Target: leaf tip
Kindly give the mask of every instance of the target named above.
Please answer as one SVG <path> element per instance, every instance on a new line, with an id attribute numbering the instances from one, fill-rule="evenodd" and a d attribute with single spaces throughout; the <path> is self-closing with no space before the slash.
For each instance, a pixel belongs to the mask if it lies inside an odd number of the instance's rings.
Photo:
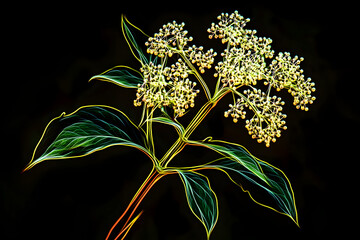
<path id="1" fill-rule="evenodd" d="M 299 229 L 300 227 L 301 229 L 298 219 L 297 215 L 295 219 L 292 218 L 292 219 Z"/>

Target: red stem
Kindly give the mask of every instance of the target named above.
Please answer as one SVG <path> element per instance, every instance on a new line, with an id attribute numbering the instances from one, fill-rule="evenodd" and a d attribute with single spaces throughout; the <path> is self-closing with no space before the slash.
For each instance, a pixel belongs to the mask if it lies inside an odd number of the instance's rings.
<path id="1" fill-rule="evenodd" d="M 130 224 L 132 223 L 130 220 L 134 214 L 136 210 L 146 195 L 152 187 L 160 178 L 164 176 L 164 174 L 162 174 L 158 173 L 154 168 L 149 175 L 135 195 L 123 213 L 110 229 L 108 234 L 105 240 L 109 240 L 111 235 L 115 228 L 121 221 L 122 220 L 126 219 L 125 223 L 123 224 L 119 234 L 113 239 L 116 240 L 124 233 L 126 234 Z M 122 239 L 125 237 L 124 235 Z"/>

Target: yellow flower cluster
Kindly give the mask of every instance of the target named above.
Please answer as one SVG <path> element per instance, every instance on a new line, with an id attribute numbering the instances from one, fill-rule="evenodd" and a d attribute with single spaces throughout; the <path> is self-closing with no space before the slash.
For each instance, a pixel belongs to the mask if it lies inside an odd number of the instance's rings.
<path id="1" fill-rule="evenodd" d="M 189 80 L 189 74 L 194 74 L 195 69 L 191 64 L 197 65 L 201 73 L 205 73 L 205 69 L 210 69 L 214 61 L 214 57 L 218 54 L 211 49 L 205 52 L 202 46 L 198 47 L 194 45 L 188 47 L 188 43 L 194 39 L 187 36 L 188 32 L 184 29 L 185 23 L 178 24 L 176 21 L 164 25 L 153 37 L 149 37 L 146 43 L 147 53 L 163 58 L 158 66 L 151 62 L 145 65 L 140 69 L 143 74 L 144 80 L 143 84 L 138 85 L 137 93 L 137 97 L 134 101 L 134 106 L 139 106 L 143 103 L 148 107 L 173 106 L 175 117 L 180 117 L 184 115 L 186 110 L 190 107 L 194 107 L 194 99 L 200 91 L 195 89 L 196 83 Z M 185 59 L 178 58 L 175 64 L 166 67 L 169 58 L 174 56 L 175 53 Z"/>
<path id="2" fill-rule="evenodd" d="M 218 18 L 219 22 L 217 24 L 212 23 L 208 31 L 210 33 L 209 38 L 217 38 L 222 39 L 222 43 L 228 43 L 228 48 L 220 55 L 224 58 L 222 62 L 218 62 L 218 66 L 215 67 L 217 72 L 213 75 L 216 77 L 220 77 L 224 87 L 236 88 L 243 85 L 256 85 L 257 81 L 263 79 L 264 77 L 266 65 L 265 58 L 273 58 L 274 51 L 270 49 L 272 41 L 270 38 L 258 37 L 256 35 L 256 30 L 249 30 L 244 28 L 249 19 L 245 19 L 236 11 L 230 15 L 222 13 Z"/>
<path id="3" fill-rule="evenodd" d="M 188 58 L 189 56 L 189 58 L 192 63 L 193 64 L 197 64 L 201 73 L 203 73 L 205 72 L 205 68 L 210 69 L 212 65 L 214 62 L 214 57 L 218 54 L 212 49 L 208 50 L 205 54 L 203 51 L 203 46 L 197 47 L 194 45 L 185 50 L 185 53 Z"/>
<path id="4" fill-rule="evenodd" d="M 285 119 L 287 115 L 282 113 L 282 106 L 286 103 L 279 97 L 274 96 L 270 97 L 259 89 L 255 89 L 249 90 L 245 90 L 243 94 L 247 97 L 237 99 L 235 105 L 229 104 L 230 109 L 224 113 L 225 117 L 231 116 L 236 124 L 238 118 L 246 119 L 246 113 L 245 108 L 251 109 L 254 113 L 251 119 L 246 120 L 246 127 L 250 135 L 260 143 L 264 142 L 266 146 L 269 147 L 271 142 L 275 142 L 277 137 L 278 139 L 281 135 L 281 131 L 287 129 Z"/>
<path id="5" fill-rule="evenodd" d="M 238 94 L 237 89 L 242 86 L 249 86 L 254 90 L 246 90 L 243 95 L 239 93 L 240 97 L 234 104 L 230 104 L 230 109 L 225 112 L 225 117 L 231 116 L 236 124 L 239 118 L 246 119 L 246 110 L 244 109 L 248 108 L 255 113 L 251 119 L 246 120 L 246 126 L 251 136 L 259 142 L 264 142 L 267 147 L 281 135 L 281 131 L 286 129 L 285 120 L 286 115 L 281 112 L 283 103 L 280 98 L 270 96 L 271 89 L 274 88 L 278 91 L 285 89 L 294 97 L 293 103 L 297 109 L 308 111 L 308 104 L 312 104 L 316 98 L 311 94 L 315 91 L 315 85 L 310 78 L 305 79 L 300 64 L 304 59 L 297 56 L 291 58 L 290 53 L 279 53 L 269 64 L 265 60 L 274 58 L 274 52 L 271 48 L 272 39 L 258 36 L 256 30 L 251 30 L 245 29 L 246 24 L 251 20 L 245 18 L 236 11 L 231 14 L 223 13 L 217 17 L 218 23 L 212 23 L 208 30 L 209 38 L 221 39 L 222 43 L 228 46 L 221 55 L 224 59 L 215 66 L 216 73 L 213 75 L 218 78 L 222 83 L 222 87 L 226 87 L 230 88 Z M 265 93 L 252 87 L 260 80 L 264 80 L 264 84 L 268 85 L 268 89 Z"/>
<path id="6" fill-rule="evenodd" d="M 156 55 L 160 57 L 165 57 L 166 55 L 170 57 L 174 54 L 177 45 L 181 50 L 186 46 L 188 42 L 192 41 L 194 39 L 191 37 L 187 37 L 187 31 L 183 29 L 185 24 L 185 23 L 178 24 L 175 20 L 171 23 L 169 23 L 160 28 L 158 33 L 154 33 L 154 37 L 150 37 L 145 44 L 147 47 L 147 52 L 150 54 Z"/>
<path id="7" fill-rule="evenodd" d="M 194 107 L 194 99 L 200 91 L 193 88 L 196 86 L 196 82 L 192 82 L 188 79 L 183 80 L 185 81 L 179 81 L 174 83 L 170 92 L 170 100 L 172 104 L 174 111 L 176 117 L 182 117 L 185 113 L 186 109 L 190 107 Z"/>
<path id="8" fill-rule="evenodd" d="M 263 58 L 259 54 L 255 54 L 251 51 L 241 48 L 237 48 L 233 47 L 228 50 L 226 50 L 220 55 L 224 58 L 224 62 L 218 62 L 218 66 L 215 66 L 215 70 L 218 72 L 213 75 L 216 77 L 220 77 L 224 87 L 236 88 L 237 86 L 248 85 L 256 85 L 258 80 L 263 79 L 264 74 L 266 65 Z"/>
<path id="9" fill-rule="evenodd" d="M 210 33 L 209 38 L 212 39 L 212 37 L 222 39 L 223 44 L 228 42 L 230 46 L 242 48 L 246 50 L 251 50 L 258 53 L 266 58 L 272 58 L 274 52 L 271 48 L 272 39 L 263 37 L 257 37 L 256 35 L 257 31 L 255 30 L 244 29 L 246 23 L 250 21 L 250 19 L 246 19 L 242 16 L 236 11 L 231 14 L 223 13 L 217 17 L 219 21 L 218 24 L 212 23 L 210 28 L 208 29 L 208 33 Z"/>
<path id="10" fill-rule="evenodd" d="M 214 62 L 214 57 L 218 54 L 212 49 L 204 52 L 202 46 L 198 47 L 194 45 L 188 47 L 188 42 L 194 41 L 192 37 L 187 37 L 188 31 L 184 30 L 185 23 L 177 24 L 175 20 L 171 23 L 169 23 L 160 28 L 158 33 L 154 33 L 154 37 L 150 37 L 145 44 L 147 47 L 147 52 L 162 58 L 166 56 L 171 57 L 176 53 L 180 53 L 185 55 L 186 57 L 190 59 L 191 63 L 197 65 L 201 73 L 204 73 L 206 68 L 209 70 Z"/>
<path id="11" fill-rule="evenodd" d="M 291 58 L 290 53 L 278 53 L 274 58 L 274 52 L 271 48 L 272 39 L 264 37 L 258 37 L 256 30 L 245 29 L 246 24 L 251 20 L 243 18 L 236 10 L 233 14 L 222 13 L 218 18 L 218 23 L 212 23 L 208 30 L 209 38 L 221 39 L 222 43 L 228 45 L 221 55 L 222 60 L 217 63 L 214 76 L 218 78 L 219 88 L 221 83 L 223 88 L 228 88 L 241 97 L 229 105 L 230 109 L 225 112 L 225 117 L 231 116 L 236 124 L 239 118 L 246 119 L 246 109 L 252 110 L 253 114 L 246 122 L 246 127 L 250 135 L 260 143 L 263 142 L 267 146 L 281 136 L 281 132 L 286 129 L 285 122 L 286 115 L 282 113 L 284 102 L 278 97 L 269 95 L 272 88 L 278 90 L 287 89 L 294 99 L 293 103 L 297 109 L 308 111 L 308 105 L 313 103 L 315 97 L 311 95 L 315 90 L 315 85 L 310 78 L 305 79 L 300 64 L 304 59 L 297 56 Z M 163 26 L 153 37 L 149 37 L 146 43 L 147 52 L 161 58 L 161 64 L 157 65 L 151 62 L 142 66 L 141 71 L 144 77 L 144 82 L 138 86 L 137 97 L 134 102 L 135 106 L 139 106 L 143 103 L 148 107 L 170 106 L 174 109 L 175 117 L 182 117 L 187 109 L 194 106 L 194 99 L 200 91 L 195 89 L 196 83 L 189 80 L 189 75 L 194 74 L 198 77 L 195 67 L 196 65 L 202 74 L 213 65 L 216 54 L 213 49 L 204 52 L 204 47 L 189 46 L 189 42 L 193 41 L 192 37 L 187 36 L 188 32 L 184 29 L 185 23 L 178 24 L 174 21 Z M 269 88 L 264 92 L 253 87 L 261 79 Z M 175 63 L 168 67 L 169 58 L 175 54 L 179 55 Z M 238 92 L 238 87 L 247 86 L 251 88 L 242 94 Z"/>
<path id="12" fill-rule="evenodd" d="M 297 57 L 296 55 L 293 59 L 288 52 L 284 53 L 280 52 L 271 63 L 268 68 L 264 84 L 266 85 L 270 84 L 270 86 L 274 87 L 278 92 L 282 89 L 288 89 L 289 93 L 295 98 L 293 104 L 299 109 L 307 111 L 308 109 L 307 104 L 312 104 L 316 98 L 310 94 L 315 91 L 315 83 L 311 82 L 311 78 L 308 78 L 305 80 L 302 69 L 300 69 L 300 63 L 305 59 Z"/>
<path id="13" fill-rule="evenodd" d="M 216 38 L 222 39 L 222 43 L 224 43 L 228 42 L 233 46 L 237 45 L 240 43 L 241 39 L 240 37 L 246 35 L 249 31 L 244 29 L 244 28 L 247 22 L 251 21 L 250 20 L 249 18 L 246 19 L 242 16 L 236 11 L 235 12 L 229 15 L 228 13 L 222 13 L 216 18 L 219 20 L 218 24 L 212 23 L 210 28 L 207 31 L 210 33 L 209 38 L 212 39 L 213 37 Z"/>
<path id="14" fill-rule="evenodd" d="M 145 65 L 140 69 L 143 74 L 143 79 L 144 79 L 143 83 L 138 85 L 137 94 L 136 93 L 137 98 L 133 101 L 135 106 L 141 106 L 142 102 L 148 107 L 153 107 L 159 105 L 168 105 L 169 103 L 167 96 L 167 91 L 165 90 L 168 84 L 162 72 L 162 65 L 155 65 L 152 61 L 147 65 Z"/>
<path id="15" fill-rule="evenodd" d="M 191 81 L 187 78 L 190 71 L 185 63 L 179 58 L 178 61 L 170 67 L 165 67 L 161 64 L 157 65 L 151 62 L 141 68 L 144 78 L 144 82 L 138 85 L 137 93 L 137 97 L 134 101 L 134 106 L 141 106 L 142 102 L 148 107 L 154 107 L 169 106 L 173 107 L 175 117 L 180 117 L 184 115 L 186 110 L 190 107 L 194 107 L 194 99 L 200 91 L 195 89 L 196 83 Z"/>

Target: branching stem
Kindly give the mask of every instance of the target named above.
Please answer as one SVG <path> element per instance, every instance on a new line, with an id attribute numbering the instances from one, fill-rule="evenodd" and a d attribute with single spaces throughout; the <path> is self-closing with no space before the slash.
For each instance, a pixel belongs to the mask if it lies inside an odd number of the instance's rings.
<path id="1" fill-rule="evenodd" d="M 195 75 L 202 87 L 205 93 L 207 99 L 210 100 L 211 98 L 211 94 L 209 89 L 207 85 L 200 74 L 199 73 L 194 66 L 189 60 L 186 56 L 184 52 L 185 51 L 178 51 L 178 52 L 182 58 L 190 68 L 191 69 L 193 74 Z"/>
<path id="2" fill-rule="evenodd" d="M 138 207 L 146 195 L 156 182 L 162 178 L 166 174 L 160 174 L 154 167 L 148 176 L 134 196 L 122 215 L 119 218 L 111 228 L 105 240 L 109 240 L 111 235 L 113 234 L 114 230 L 120 223 L 120 222 L 124 222 L 122 225 L 122 227 L 117 235 L 114 239 L 114 240 L 119 239 L 119 238 L 124 239 L 129 230 L 138 218 L 142 212 L 132 219 L 132 218 L 136 211 Z"/>
<path id="3" fill-rule="evenodd" d="M 192 134 L 202 121 L 207 115 L 216 105 L 220 99 L 230 92 L 230 90 L 226 88 L 222 89 L 213 96 L 210 100 L 205 103 L 189 124 L 185 130 L 182 136 L 178 138 L 178 139 L 166 153 L 160 161 L 160 165 L 164 168 L 166 168 L 170 161 L 187 145 L 187 141 L 191 134 Z"/>

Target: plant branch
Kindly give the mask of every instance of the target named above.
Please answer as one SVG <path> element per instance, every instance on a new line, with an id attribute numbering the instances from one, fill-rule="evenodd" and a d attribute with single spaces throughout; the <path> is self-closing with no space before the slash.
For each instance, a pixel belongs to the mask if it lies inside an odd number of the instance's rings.
<path id="1" fill-rule="evenodd" d="M 160 173 L 159 173 L 154 167 L 148 176 L 134 196 L 128 206 L 123 213 L 111 228 L 109 231 L 107 236 L 105 240 L 109 240 L 115 228 L 119 225 L 121 221 L 126 221 L 121 225 L 123 226 L 120 230 L 118 235 L 114 238 L 115 240 L 122 236 L 124 238 L 127 233 L 136 220 L 138 219 L 141 213 L 131 220 L 135 212 L 142 201 L 146 195 L 156 182 L 165 175 Z"/>
<path id="2" fill-rule="evenodd" d="M 187 145 L 188 138 L 189 138 L 191 134 L 192 134 L 202 121 L 207 115 L 216 105 L 220 99 L 230 92 L 230 90 L 225 88 L 220 90 L 217 94 L 213 96 L 213 98 L 206 102 L 192 120 L 187 127 L 184 132 L 182 136 L 178 138 L 178 139 L 166 153 L 160 161 L 160 165 L 166 168 L 169 162 Z"/>
<path id="3" fill-rule="evenodd" d="M 211 94 L 209 89 L 206 83 L 205 82 L 202 77 L 194 66 L 189 60 L 186 56 L 184 52 L 185 51 L 178 51 L 178 52 L 182 58 L 186 63 L 189 66 L 201 85 L 205 93 L 207 99 L 210 100 L 211 98 Z"/>
<path id="4" fill-rule="evenodd" d="M 152 121 L 146 121 L 146 134 L 147 142 L 151 152 L 152 152 L 153 156 L 155 156 L 155 150 L 153 138 L 152 127 Z M 149 108 L 146 108 L 146 120 L 151 119 L 153 115 L 153 111 L 150 111 L 149 113 Z"/>

